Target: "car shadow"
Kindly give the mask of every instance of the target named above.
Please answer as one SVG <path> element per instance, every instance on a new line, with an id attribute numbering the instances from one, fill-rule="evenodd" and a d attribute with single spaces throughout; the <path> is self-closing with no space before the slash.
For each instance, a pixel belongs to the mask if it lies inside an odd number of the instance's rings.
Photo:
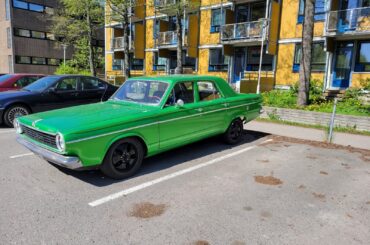
<path id="1" fill-rule="evenodd" d="M 56 166 L 61 172 L 98 187 L 102 187 L 152 173 L 173 167 L 174 166 L 206 156 L 217 152 L 221 152 L 235 147 L 235 145 L 230 145 L 224 144 L 219 136 L 216 136 L 194 143 L 168 151 L 145 159 L 138 173 L 132 177 L 121 180 L 114 180 L 105 176 L 98 170 L 74 171 Z M 244 130 L 245 135 L 244 140 L 237 145 L 241 145 L 254 142 L 264 137 L 268 136 L 268 134 L 256 131 Z"/>

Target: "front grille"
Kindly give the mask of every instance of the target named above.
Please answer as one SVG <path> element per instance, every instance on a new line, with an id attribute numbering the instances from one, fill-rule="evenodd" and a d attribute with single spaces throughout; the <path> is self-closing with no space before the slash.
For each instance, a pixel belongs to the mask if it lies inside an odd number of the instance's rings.
<path id="1" fill-rule="evenodd" d="M 56 143 L 56 136 L 54 135 L 52 135 L 38 131 L 23 125 L 21 125 L 21 127 L 23 131 L 24 134 L 30 138 L 41 143 L 54 148 L 57 148 Z"/>

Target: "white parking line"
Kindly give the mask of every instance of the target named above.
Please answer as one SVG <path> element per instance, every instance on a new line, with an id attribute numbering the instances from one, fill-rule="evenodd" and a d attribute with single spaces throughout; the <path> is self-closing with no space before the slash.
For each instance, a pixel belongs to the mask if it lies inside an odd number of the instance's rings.
<path id="1" fill-rule="evenodd" d="M 225 155 L 214 159 L 204 163 L 185 169 L 169 174 L 151 181 L 149 181 L 122 191 L 115 193 L 88 203 L 91 207 L 95 207 L 100 205 L 127 195 L 132 193 L 149 187 L 154 185 L 165 181 L 185 174 L 210 165 L 214 164 L 231 157 L 241 154 L 245 152 L 253 149 L 257 147 L 257 145 L 254 145 Z M 272 139 L 269 139 L 261 143 L 266 143 L 272 141 Z"/>
<path id="2" fill-rule="evenodd" d="M 8 158 L 13 159 L 22 157 L 34 155 L 34 153 L 25 153 L 27 154 L 23 154 L 11 156 Z"/>

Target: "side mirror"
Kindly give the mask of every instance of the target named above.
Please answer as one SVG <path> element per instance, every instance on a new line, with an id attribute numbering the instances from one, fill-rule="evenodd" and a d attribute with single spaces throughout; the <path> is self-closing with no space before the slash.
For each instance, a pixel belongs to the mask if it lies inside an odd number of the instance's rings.
<path id="1" fill-rule="evenodd" d="M 184 105 L 184 101 L 180 99 L 178 99 L 175 104 L 176 107 L 183 107 Z"/>

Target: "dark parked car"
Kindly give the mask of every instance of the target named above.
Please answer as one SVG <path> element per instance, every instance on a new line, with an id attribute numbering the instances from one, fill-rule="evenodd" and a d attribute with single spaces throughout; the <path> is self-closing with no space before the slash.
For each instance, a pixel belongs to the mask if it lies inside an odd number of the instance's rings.
<path id="1" fill-rule="evenodd" d="M 0 92 L 2 92 L 12 90 L 19 90 L 26 86 L 27 86 L 39 79 L 45 76 L 46 75 L 38 74 L 4 74 L 2 77 L 0 73 Z"/>
<path id="2" fill-rule="evenodd" d="M 18 91 L 10 91 L 0 93 L 0 123 L 4 122 L 7 126 L 12 127 L 13 125 L 14 118 L 33 113 L 91 103 L 107 100 L 118 88 L 106 82 L 94 77 L 75 75 L 67 75 L 57 76 L 55 75 L 42 78 Z"/>

